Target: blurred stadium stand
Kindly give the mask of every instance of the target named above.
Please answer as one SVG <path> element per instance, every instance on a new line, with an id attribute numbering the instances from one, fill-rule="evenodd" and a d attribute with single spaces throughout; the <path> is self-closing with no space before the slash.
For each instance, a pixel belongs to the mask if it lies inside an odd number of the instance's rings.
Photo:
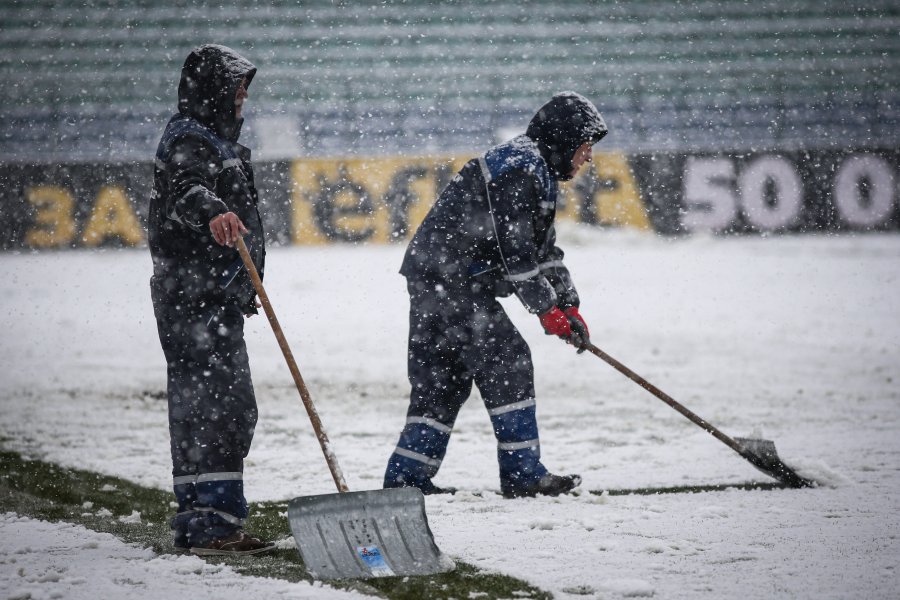
<path id="1" fill-rule="evenodd" d="M 574 89 L 596 101 L 612 130 L 606 146 L 630 151 L 864 147 L 897 147 L 900 137 L 900 4 L 896 0 L 848 1 L 820 0 L 659 2 L 650 0 L 533 2 L 524 0 L 362 3 L 337 1 L 233 0 L 202 2 L 144 0 L 0 0 L 0 162 L 132 161 L 150 159 L 165 122 L 174 110 L 180 67 L 189 50 L 203 42 L 223 43 L 242 52 L 261 68 L 250 90 L 246 135 L 260 158 L 313 156 L 447 153 L 472 151 L 524 127 L 534 110 L 556 91 Z"/>

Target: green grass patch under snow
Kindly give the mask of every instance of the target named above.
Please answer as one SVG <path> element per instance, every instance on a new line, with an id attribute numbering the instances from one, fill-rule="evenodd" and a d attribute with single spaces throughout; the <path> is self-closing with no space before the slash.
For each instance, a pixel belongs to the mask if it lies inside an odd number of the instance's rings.
<path id="1" fill-rule="evenodd" d="M 5 510 L 37 519 L 75 523 L 96 531 L 110 533 L 125 542 L 147 547 L 159 554 L 175 553 L 168 521 L 174 512 L 170 504 L 173 499 L 171 492 L 143 487 L 122 479 L 24 458 L 17 453 L 2 451 L 0 455 L 0 502 Z M 520 598 L 549 599 L 550 595 L 520 580 L 507 576 L 482 571 L 471 565 L 458 561 L 454 572 L 424 577 L 392 577 L 361 581 L 341 581 L 331 583 L 335 587 L 393 599 L 440 599 L 477 597 L 481 599 Z M 296 548 L 280 548 L 273 552 L 254 557 L 210 557 L 203 559 L 212 563 L 228 565 L 241 574 L 295 581 L 312 581 Z M 291 535 L 286 515 L 287 504 L 282 502 L 251 504 L 252 533 L 271 540 L 287 540 Z"/>

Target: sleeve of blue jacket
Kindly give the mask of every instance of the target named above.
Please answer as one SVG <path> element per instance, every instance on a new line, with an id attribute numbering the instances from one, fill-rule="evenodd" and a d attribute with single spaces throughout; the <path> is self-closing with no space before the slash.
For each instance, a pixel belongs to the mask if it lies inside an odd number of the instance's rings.
<path id="1" fill-rule="evenodd" d="M 214 151 L 204 141 L 192 136 L 185 136 L 172 145 L 172 158 L 167 165 L 172 191 L 172 204 L 166 208 L 169 217 L 201 233 L 208 232 L 209 223 L 213 218 L 230 210 L 226 203 L 215 194 L 216 179 L 222 168 L 221 162 Z"/>
<path id="2" fill-rule="evenodd" d="M 568 269 L 563 262 L 564 252 L 556 246 L 556 236 L 555 227 L 551 226 L 541 256 L 538 266 L 541 272 L 552 286 L 557 295 L 556 305 L 562 309 L 580 306 L 580 299 Z"/>
<path id="3" fill-rule="evenodd" d="M 557 296 L 554 287 L 540 268 L 539 249 L 536 244 L 533 221 L 539 197 L 539 182 L 533 175 L 521 170 L 509 170 L 490 182 L 489 187 L 490 208 L 502 261 L 504 274 L 503 278 L 512 284 L 518 297 L 528 311 L 534 314 L 542 314 L 557 304 Z"/>

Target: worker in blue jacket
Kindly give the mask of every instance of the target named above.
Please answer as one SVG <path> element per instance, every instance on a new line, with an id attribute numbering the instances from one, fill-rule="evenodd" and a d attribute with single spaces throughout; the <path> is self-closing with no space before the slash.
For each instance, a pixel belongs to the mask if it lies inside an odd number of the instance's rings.
<path id="1" fill-rule="evenodd" d="M 496 435 L 502 495 L 509 498 L 567 493 L 581 483 L 580 475 L 552 475 L 541 462 L 536 413 L 533 367 L 529 347 L 496 298 L 515 294 L 530 313 L 537 315 L 545 331 L 581 348 L 588 342 L 589 330 L 579 311 L 580 300 L 557 244 L 554 227 L 559 181 L 570 180 L 584 163 L 592 160 L 592 146 L 605 136 L 608 129 L 594 104 L 574 91 L 556 94 L 532 118 L 525 134 L 499 145 L 467 163 L 442 192 L 410 242 L 400 272 L 406 277 L 410 302 L 408 369 L 411 392 L 406 422 L 385 473 L 384 488 L 414 486 L 426 494 L 453 491 L 436 486 L 432 481 L 442 462 L 458 412 L 471 393 L 473 383 L 479 387 Z"/>
<path id="2" fill-rule="evenodd" d="M 167 393 L 174 490 L 178 511 L 172 522 L 175 547 L 201 555 L 252 555 L 273 549 L 273 545 L 247 534 L 243 527 L 249 512 L 243 489 L 243 462 L 249 451 L 257 418 L 257 409 L 243 332 L 244 316 L 256 313 L 255 290 L 233 244 L 244 235 L 257 270 L 264 272 L 264 237 L 249 149 L 239 143 L 243 105 L 257 68 L 233 49 L 209 43 L 190 52 L 183 66 L 178 91 L 178 111 L 167 124 L 156 153 L 154 184 L 148 215 L 149 244 L 153 262 L 151 295 L 168 373 Z"/>

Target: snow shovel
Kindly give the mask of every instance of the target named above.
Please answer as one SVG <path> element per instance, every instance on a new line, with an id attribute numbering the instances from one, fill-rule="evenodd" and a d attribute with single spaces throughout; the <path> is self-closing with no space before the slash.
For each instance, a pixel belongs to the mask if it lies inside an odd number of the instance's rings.
<path id="1" fill-rule="evenodd" d="M 355 492 L 350 492 L 324 429 L 243 239 L 237 238 L 237 247 L 289 367 L 339 493 L 294 498 L 289 503 L 288 516 L 290 525 L 306 568 L 314 578 L 325 579 L 367 578 L 390 576 L 428 575 L 455 569 L 455 563 L 437 548 L 427 522 L 423 494 L 413 487 Z"/>
<path id="2" fill-rule="evenodd" d="M 815 482 L 800 476 L 779 458 L 773 441 L 763 439 L 741 438 L 731 438 L 698 416 L 642 377 L 589 342 L 584 348 L 600 358 L 648 391 L 725 444 L 762 472 L 789 487 L 794 488 L 813 487 Z"/>

